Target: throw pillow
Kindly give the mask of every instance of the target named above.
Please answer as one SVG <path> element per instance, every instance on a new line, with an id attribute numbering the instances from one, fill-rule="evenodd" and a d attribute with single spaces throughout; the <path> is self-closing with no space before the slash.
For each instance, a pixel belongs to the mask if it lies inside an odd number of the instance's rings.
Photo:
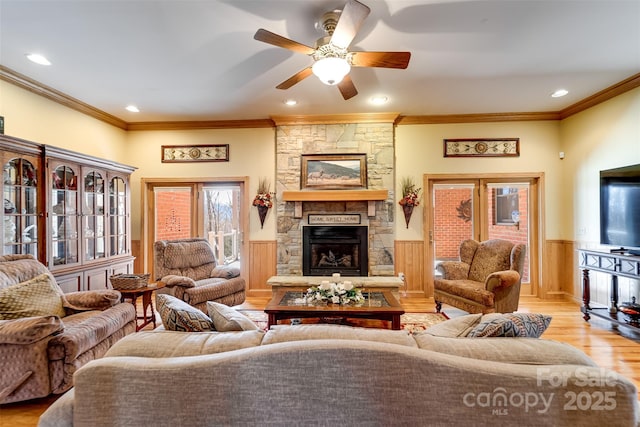
<path id="1" fill-rule="evenodd" d="M 177 298 L 167 294 L 158 294 L 156 298 L 157 304 L 157 309 L 166 330 L 188 332 L 194 332 L 215 331 L 214 325 L 210 318 L 198 309 Z"/>
<path id="2" fill-rule="evenodd" d="M 468 337 L 528 337 L 539 338 L 549 325 L 551 320 L 551 316 L 542 314 L 528 313 L 508 313 L 504 314 L 496 313 L 492 313 L 484 316 L 478 325 L 469 332 Z"/>
<path id="3" fill-rule="evenodd" d="M 8 287 L 0 290 L 0 319 L 15 319 L 27 317 L 42 316 L 57 316 L 61 318 L 65 316 L 65 311 L 63 305 L 63 294 L 53 278 L 49 273 L 43 273 L 31 279 Z"/>
<path id="4" fill-rule="evenodd" d="M 221 332 L 234 331 L 239 331 L 258 330 L 259 328 L 253 321 L 243 314 L 236 310 L 230 307 L 220 303 L 210 301 L 206 303 L 209 315 L 213 321 L 216 330 Z"/>
<path id="5" fill-rule="evenodd" d="M 428 328 L 422 333 L 442 337 L 466 337 L 472 329 L 481 321 L 482 314 L 478 313 L 479 314 L 471 314 L 458 317 L 444 321 Z"/>

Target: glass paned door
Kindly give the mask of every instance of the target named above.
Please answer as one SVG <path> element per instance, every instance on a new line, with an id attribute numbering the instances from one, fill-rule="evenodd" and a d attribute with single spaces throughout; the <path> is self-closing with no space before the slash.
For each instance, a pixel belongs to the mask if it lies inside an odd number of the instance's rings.
<path id="1" fill-rule="evenodd" d="M 432 207 L 433 225 L 431 233 L 431 239 L 434 257 L 434 267 L 442 261 L 458 259 L 460 242 L 466 239 L 474 238 L 477 233 L 477 227 L 474 220 L 474 210 L 476 203 L 477 186 L 473 183 L 445 183 L 433 185 L 432 196 Z"/>
<path id="2" fill-rule="evenodd" d="M 518 243 L 522 243 L 531 248 L 529 233 L 530 229 L 529 220 L 530 216 L 529 193 L 530 187 L 528 183 L 487 183 L 486 197 L 488 230 L 488 239 L 503 239 Z M 529 251 L 527 251 L 523 273 L 522 283 L 529 283 Z"/>
<path id="3" fill-rule="evenodd" d="M 241 244 L 240 219 L 241 193 L 239 185 L 221 184 L 217 185 L 203 186 L 204 212 L 204 232 L 214 250 L 218 265 L 227 265 L 232 263 L 239 262 Z"/>
<path id="4" fill-rule="evenodd" d="M 3 229 L 3 254 L 31 254 L 38 257 L 37 213 L 37 190 L 36 186 L 37 172 L 35 167 L 30 161 L 20 158 L 15 158 L 3 165 L 3 201 L 4 205 L 2 231 Z"/>
<path id="5" fill-rule="evenodd" d="M 105 239 L 105 213 L 104 209 L 105 197 L 105 180 L 102 172 L 96 171 L 91 171 L 84 175 L 83 186 L 84 184 L 83 193 L 84 202 L 82 207 L 83 211 L 82 222 L 83 220 L 84 256 L 85 261 L 104 258 L 106 256 Z"/>
<path id="6" fill-rule="evenodd" d="M 110 256 L 125 254 L 129 252 L 127 245 L 127 236 L 129 232 L 127 228 L 128 207 L 127 202 L 127 192 L 126 183 L 124 179 L 120 177 L 113 177 L 109 183 L 109 214 L 110 226 L 109 228 L 110 234 L 109 238 Z"/>
<path id="7" fill-rule="evenodd" d="M 429 204 L 427 212 L 428 242 L 425 242 L 428 263 L 433 263 L 434 268 L 426 271 L 426 283 L 432 283 L 437 274 L 435 267 L 441 261 L 459 259 L 459 245 L 463 240 L 471 238 L 481 241 L 498 238 L 525 244 L 527 248 L 527 255 L 523 272 L 522 285 L 527 285 L 528 292 L 535 296 L 539 276 L 531 273 L 537 271 L 538 259 L 536 218 L 539 218 L 536 193 L 538 186 L 537 178 L 520 177 L 516 178 L 497 177 L 478 179 L 461 177 L 459 178 L 443 178 L 429 177 L 426 182 L 429 193 Z"/>
<path id="8" fill-rule="evenodd" d="M 78 262 L 79 247 L 78 224 L 80 217 L 78 207 L 78 174 L 71 166 L 60 165 L 53 170 L 52 177 L 51 213 L 52 249 L 51 253 L 53 266 L 73 264 Z"/>

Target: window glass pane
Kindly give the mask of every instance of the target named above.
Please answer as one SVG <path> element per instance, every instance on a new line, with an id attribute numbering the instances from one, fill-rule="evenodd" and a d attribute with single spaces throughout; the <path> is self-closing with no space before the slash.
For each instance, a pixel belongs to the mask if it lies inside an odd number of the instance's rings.
<path id="1" fill-rule="evenodd" d="M 154 190 L 155 204 L 155 240 L 171 240 L 191 237 L 191 222 L 192 214 L 191 210 L 192 200 L 192 195 L 191 188 L 187 187 L 156 187 Z"/>
<path id="2" fill-rule="evenodd" d="M 511 241 L 515 243 L 522 243 L 530 247 L 529 241 L 530 237 L 529 214 L 529 183 L 496 183 L 488 185 L 487 197 L 490 199 L 487 202 L 489 218 L 495 218 L 489 223 L 488 236 L 489 239 L 503 239 Z M 529 283 L 529 251 L 527 251 L 522 281 L 524 283 Z"/>
<path id="3" fill-rule="evenodd" d="M 476 187 L 472 184 L 435 184 L 433 199 L 434 219 L 433 232 L 434 250 L 436 265 L 439 261 L 450 260 L 457 260 L 459 256 L 459 247 L 462 240 L 473 238 L 474 234 L 473 207 L 473 192 Z"/>

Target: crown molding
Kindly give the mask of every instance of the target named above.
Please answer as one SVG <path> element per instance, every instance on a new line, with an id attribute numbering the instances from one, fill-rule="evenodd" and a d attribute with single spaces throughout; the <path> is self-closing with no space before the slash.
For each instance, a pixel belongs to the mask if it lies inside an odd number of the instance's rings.
<path id="1" fill-rule="evenodd" d="M 320 124 L 333 124 L 356 123 L 395 123 L 400 113 L 391 113 L 373 113 L 351 114 L 321 115 L 298 115 L 276 116 L 270 116 L 276 126 L 289 125 Z"/>
<path id="2" fill-rule="evenodd" d="M 594 106 L 634 89 L 640 86 L 640 72 L 626 79 L 592 95 L 560 111 L 560 118 L 561 120 L 583 111 Z"/>
<path id="3" fill-rule="evenodd" d="M 398 113 L 369 113 L 355 114 L 272 116 L 268 119 L 240 120 L 183 121 L 127 122 L 12 70 L 0 64 L 0 79 L 57 103 L 124 130 L 131 131 L 166 130 L 228 129 L 249 128 L 266 128 L 284 125 L 361 123 L 392 123 L 396 125 L 475 123 L 521 121 L 562 120 L 638 87 L 640 87 L 640 73 L 634 75 L 578 102 L 560 111 L 554 112 L 526 112 L 474 114 L 426 115 L 403 116 Z"/>
<path id="4" fill-rule="evenodd" d="M 127 130 L 128 126 L 127 122 L 89 105 L 52 88 L 38 82 L 12 70 L 0 65 L 0 79 L 57 103 L 80 112 L 124 130 Z"/>
<path id="5" fill-rule="evenodd" d="M 151 122 L 133 122 L 128 124 L 128 130 L 131 131 L 170 130 L 187 130 L 210 129 L 227 129 L 250 128 L 272 128 L 276 126 L 271 119 L 255 119 L 253 120 L 227 120 L 205 121 L 173 121 Z"/>
<path id="6" fill-rule="evenodd" d="M 523 113 L 498 113 L 476 114 L 461 114 L 439 115 L 409 116 L 400 116 L 397 122 L 398 125 L 435 124 L 466 123 L 504 122 L 511 121 L 529 121 L 552 120 L 560 120 L 560 112 L 525 112 Z"/>

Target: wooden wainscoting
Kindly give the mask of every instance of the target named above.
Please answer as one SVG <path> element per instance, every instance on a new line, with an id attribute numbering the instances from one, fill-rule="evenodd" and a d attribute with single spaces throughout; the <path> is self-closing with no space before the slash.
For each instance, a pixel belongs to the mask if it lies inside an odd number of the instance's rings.
<path id="1" fill-rule="evenodd" d="M 433 286 L 429 283 L 425 283 L 425 275 L 424 262 L 425 258 L 423 241 L 404 241 L 396 240 L 394 243 L 395 263 L 395 276 L 402 271 L 405 275 L 406 279 L 408 296 L 433 297 Z"/>
<path id="2" fill-rule="evenodd" d="M 574 298 L 581 296 L 581 291 L 574 286 L 576 270 L 575 245 L 573 241 L 559 240 L 546 240 L 545 243 L 543 265 L 543 279 L 537 296 L 542 299 L 557 299 Z"/>
<path id="3" fill-rule="evenodd" d="M 276 275 L 277 249 L 277 241 L 249 241 L 249 278 L 247 286 L 247 296 L 271 296 L 271 289 L 266 283 L 270 277 Z"/>

